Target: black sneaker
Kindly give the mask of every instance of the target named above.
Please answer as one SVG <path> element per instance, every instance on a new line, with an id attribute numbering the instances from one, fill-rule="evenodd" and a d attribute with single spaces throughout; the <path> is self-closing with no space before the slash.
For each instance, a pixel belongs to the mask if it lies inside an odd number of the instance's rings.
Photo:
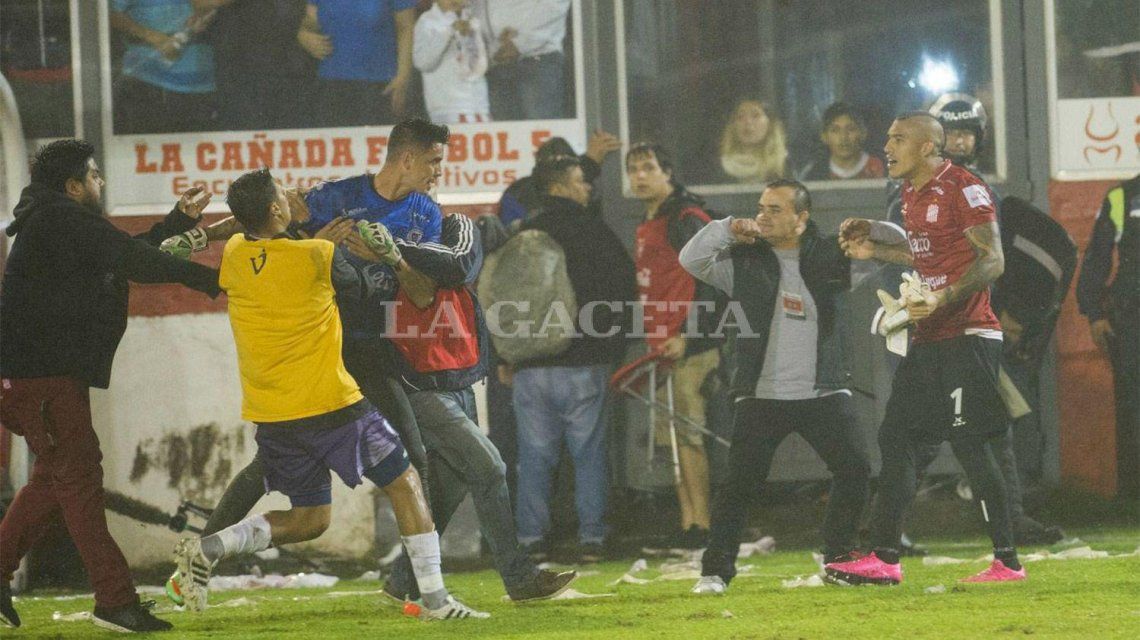
<path id="1" fill-rule="evenodd" d="M 12 603 L 12 594 L 10 585 L 5 581 L 0 584 L 0 624 L 10 628 L 17 628 L 21 626 L 20 618 Z"/>
<path id="2" fill-rule="evenodd" d="M 417 585 L 409 589 L 404 588 L 398 585 L 390 578 L 384 582 L 382 590 L 383 595 L 400 604 L 407 602 L 420 600 L 421 596 Z"/>
<path id="3" fill-rule="evenodd" d="M 112 608 L 95 607 L 93 621 L 96 626 L 114 631 L 125 632 L 150 632 L 171 630 L 174 626 L 167 621 L 154 617 L 150 610 L 155 605 L 154 601 L 138 602 L 123 606 Z"/>
<path id="4" fill-rule="evenodd" d="M 577 577 L 577 571 L 570 571 L 559 573 L 547 570 L 540 570 L 530 582 L 520 588 L 508 589 L 508 595 L 513 602 L 522 602 L 549 599 L 553 598 L 564 592 Z"/>
<path id="5" fill-rule="evenodd" d="M 1047 526 L 1027 516 L 1024 516 L 1013 524 L 1015 545 L 1053 545 L 1064 539 L 1065 535 L 1062 529 L 1056 526 Z"/>
<path id="6" fill-rule="evenodd" d="M 601 543 L 586 543 L 579 545 L 578 551 L 579 559 L 579 563 L 586 564 L 592 564 L 600 562 L 605 559 L 605 549 Z"/>

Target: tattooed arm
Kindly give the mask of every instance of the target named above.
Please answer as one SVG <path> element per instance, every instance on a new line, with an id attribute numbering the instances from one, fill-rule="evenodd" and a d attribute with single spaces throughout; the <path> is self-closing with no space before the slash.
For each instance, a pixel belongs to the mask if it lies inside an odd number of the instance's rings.
<path id="1" fill-rule="evenodd" d="M 995 221 L 971 227 L 965 230 L 964 234 L 970 243 L 975 255 L 975 259 L 967 271 L 954 283 L 935 292 L 924 301 L 907 305 L 912 319 L 919 320 L 932 314 L 937 308 L 958 303 L 991 285 L 1004 272 L 1004 257 L 1001 245 L 999 228 Z"/>

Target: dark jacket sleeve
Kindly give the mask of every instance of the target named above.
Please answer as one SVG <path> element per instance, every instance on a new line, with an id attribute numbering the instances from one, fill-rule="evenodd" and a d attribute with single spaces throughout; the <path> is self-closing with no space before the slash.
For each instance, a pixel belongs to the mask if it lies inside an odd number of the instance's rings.
<path id="1" fill-rule="evenodd" d="M 684 210 L 670 220 L 666 229 L 667 240 L 672 248 L 679 253 L 689 241 L 693 237 L 708 223 L 708 216 L 701 210 L 695 207 L 691 207 Z"/>
<path id="2" fill-rule="evenodd" d="M 67 225 L 60 226 L 61 241 L 71 244 L 75 255 L 84 256 L 95 269 L 119 273 L 127 279 L 139 283 L 179 283 L 215 298 L 221 291 L 218 284 L 218 273 L 215 269 L 166 254 L 146 241 L 134 238 L 113 226 L 107 219 L 89 215 L 75 215 Z"/>
<path id="3" fill-rule="evenodd" d="M 580 166 L 583 172 L 584 179 L 588 182 L 592 184 L 601 176 L 601 165 L 596 162 L 587 155 L 584 154 L 579 157 Z"/>
<path id="4" fill-rule="evenodd" d="M 1096 219 L 1090 241 L 1083 260 L 1076 289 L 1076 295 L 1080 312 L 1088 317 L 1090 323 L 1104 317 L 1102 302 L 1107 290 L 1107 284 L 1112 268 L 1116 234 L 1115 226 L 1110 215 L 1111 204 L 1106 196 Z"/>
<path id="5" fill-rule="evenodd" d="M 445 215 L 442 225 L 440 244 L 434 244 L 399 246 L 404 258 L 410 266 L 430 277 L 440 286 L 447 288 L 457 288 L 474 282 L 481 268 L 483 259 L 482 243 L 478 228 L 468 216 L 460 214 Z"/>
<path id="6" fill-rule="evenodd" d="M 348 259 L 341 248 L 337 247 L 334 252 L 332 261 L 330 278 L 338 299 L 345 299 L 356 301 L 363 299 L 368 293 L 367 280 L 360 268 Z"/>
<path id="7" fill-rule="evenodd" d="M 135 239 L 142 240 L 152 245 L 157 246 L 164 240 L 170 237 L 187 231 L 195 227 L 199 221 L 181 212 L 176 203 L 171 211 L 159 222 L 154 225 L 146 232 L 134 236 Z"/>

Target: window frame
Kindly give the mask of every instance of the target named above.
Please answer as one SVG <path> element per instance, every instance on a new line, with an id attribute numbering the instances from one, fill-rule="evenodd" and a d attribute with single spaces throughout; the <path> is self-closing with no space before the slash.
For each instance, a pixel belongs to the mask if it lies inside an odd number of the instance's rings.
<path id="1" fill-rule="evenodd" d="M 993 128 L 995 173 L 983 175 L 990 184 L 1004 184 L 1010 177 L 1007 143 L 1005 62 L 1002 0 L 987 0 L 991 71 L 994 104 L 990 119 Z M 623 142 L 623 157 L 630 144 L 629 92 L 626 63 L 627 53 L 625 38 L 625 0 L 614 0 L 614 18 L 619 134 Z M 860 190 L 882 191 L 886 179 L 859 179 L 850 180 L 808 181 L 804 184 L 814 193 L 836 192 L 847 193 Z M 732 196 L 742 194 L 754 194 L 761 189 L 758 184 L 714 184 L 696 183 L 685 186 L 703 195 L 718 196 Z M 623 167 L 621 181 L 622 197 L 632 198 L 628 177 Z"/>

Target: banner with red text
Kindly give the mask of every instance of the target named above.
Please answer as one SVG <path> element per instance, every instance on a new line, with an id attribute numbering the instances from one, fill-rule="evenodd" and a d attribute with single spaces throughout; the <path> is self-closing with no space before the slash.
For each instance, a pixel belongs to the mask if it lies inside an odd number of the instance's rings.
<path id="1" fill-rule="evenodd" d="M 261 132 L 224 132 L 114 136 L 108 142 L 104 171 L 107 176 L 107 205 L 113 214 L 139 214 L 143 208 L 167 208 L 184 190 L 197 185 L 206 187 L 221 202 L 230 182 L 244 172 L 266 165 L 285 186 L 306 186 L 379 169 L 382 163 L 391 126 L 373 128 L 292 130 Z M 552 136 L 565 137 L 577 150 L 585 150 L 585 126 L 578 119 L 454 125 L 439 184 L 439 194 L 472 194 L 472 200 L 488 199 L 518 178 L 529 174 L 533 166 L 535 149 Z"/>

